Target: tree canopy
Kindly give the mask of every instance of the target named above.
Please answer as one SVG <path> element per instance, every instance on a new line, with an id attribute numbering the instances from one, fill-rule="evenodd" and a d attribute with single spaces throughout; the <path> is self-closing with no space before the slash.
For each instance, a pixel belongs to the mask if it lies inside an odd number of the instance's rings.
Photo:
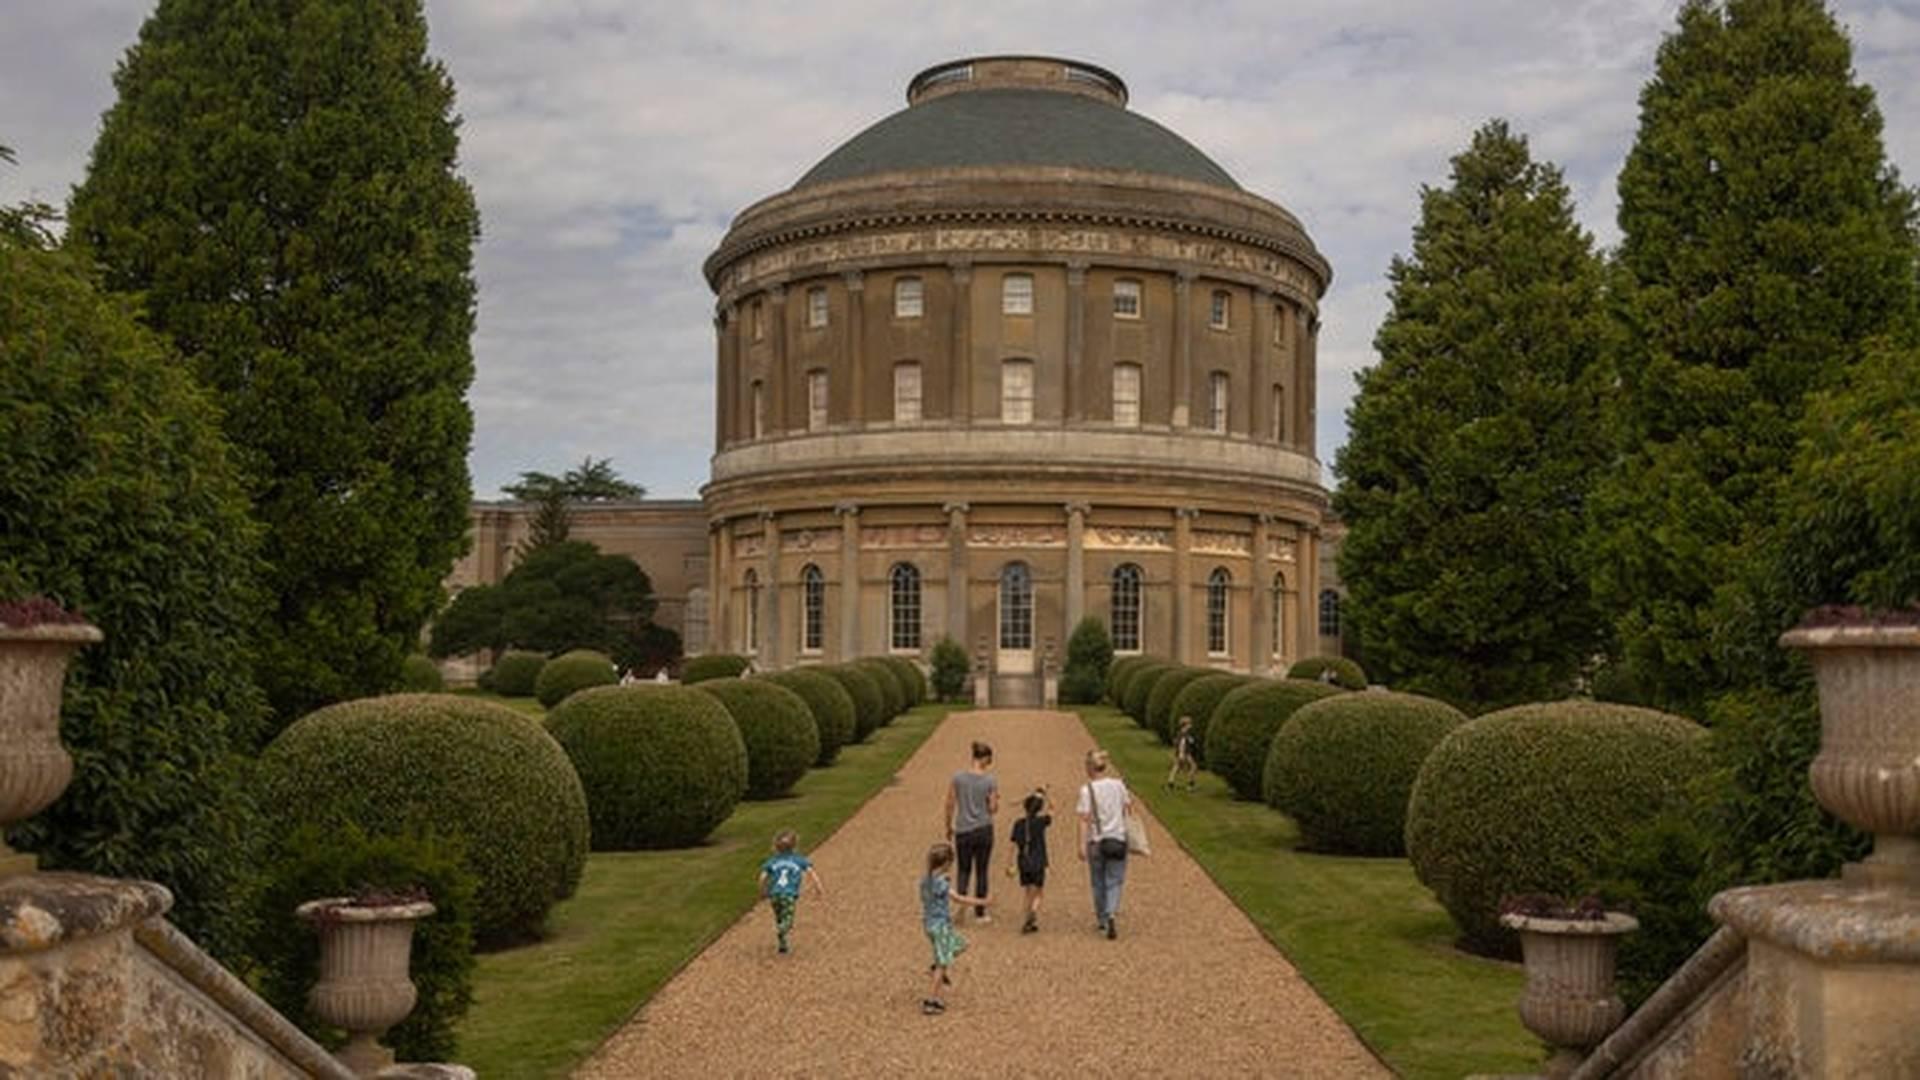
<path id="1" fill-rule="evenodd" d="M 610 458 L 596 459 L 587 455 L 580 465 L 557 477 L 541 471 L 522 471 L 516 483 L 503 486 L 502 490 L 514 498 L 535 504 L 528 536 L 520 548 L 522 554 L 569 539 L 571 530 L 570 504 L 577 502 L 591 503 L 641 499 L 645 493 L 643 486 L 624 480 L 614 469 Z"/>
<path id="2" fill-rule="evenodd" d="M 463 655 L 482 650 L 524 649 L 554 654 L 574 649 L 591 649 L 609 654 L 623 667 L 649 667 L 661 645 L 650 621 L 657 602 L 646 573 L 630 557 L 603 553 L 594 545 L 579 541 L 562 541 L 528 551 L 499 585 L 474 586 L 461 591 L 433 625 L 428 652 L 435 657 Z"/>

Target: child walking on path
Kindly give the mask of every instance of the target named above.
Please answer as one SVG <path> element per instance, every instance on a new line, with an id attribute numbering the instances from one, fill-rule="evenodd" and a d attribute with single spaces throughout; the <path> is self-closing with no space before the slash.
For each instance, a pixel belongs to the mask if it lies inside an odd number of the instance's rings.
<path id="1" fill-rule="evenodd" d="M 924 929 L 932 950 L 929 993 L 922 1003 L 922 1012 L 930 1016 L 945 1012 L 944 987 L 951 985 L 950 969 L 955 958 L 965 950 L 966 942 L 955 929 L 952 920 L 952 904 L 957 903 L 984 906 L 987 902 L 984 897 L 973 897 L 954 892 L 947 872 L 955 858 L 953 845 L 944 842 L 934 844 L 928 852 L 926 870 L 919 887 Z"/>
<path id="2" fill-rule="evenodd" d="M 1174 748 L 1175 754 L 1173 764 L 1165 783 L 1166 788 L 1174 788 L 1177 777 L 1184 772 L 1189 793 L 1195 790 L 1195 777 L 1198 767 L 1192 716 L 1181 716 Z"/>
<path id="3" fill-rule="evenodd" d="M 1048 864 L 1046 832 L 1051 823 L 1050 800 L 1045 787 L 1040 786 L 1023 800 L 1025 815 L 1012 826 L 1011 839 L 1017 853 L 1018 881 L 1025 891 L 1026 910 L 1022 933 L 1032 933 L 1038 930 L 1037 919 L 1042 900 Z"/>
<path id="4" fill-rule="evenodd" d="M 773 839 L 774 854 L 764 860 L 759 873 L 760 893 L 768 899 L 774 915 L 778 949 L 780 955 L 791 952 L 789 937 L 793 926 L 795 909 L 804 879 L 812 882 L 816 897 L 824 898 L 825 892 L 821 879 L 810 860 L 796 851 L 797 835 L 793 830 L 783 830 Z"/>

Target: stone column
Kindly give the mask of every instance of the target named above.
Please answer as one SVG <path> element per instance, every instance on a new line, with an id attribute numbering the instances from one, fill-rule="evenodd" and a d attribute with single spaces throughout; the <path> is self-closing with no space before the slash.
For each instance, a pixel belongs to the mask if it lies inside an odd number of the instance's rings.
<path id="1" fill-rule="evenodd" d="M 1085 420 L 1084 353 L 1086 291 L 1085 287 L 1088 264 L 1085 260 L 1072 260 L 1067 263 L 1067 301 L 1066 316 L 1065 381 L 1063 401 L 1063 420 L 1070 425 Z"/>
<path id="2" fill-rule="evenodd" d="M 758 667 L 764 670 L 780 670 L 784 632 L 780 622 L 780 531 L 777 515 L 768 509 L 759 514 L 763 525 L 764 565 L 767 580 L 763 583 L 762 595 Z"/>
<path id="3" fill-rule="evenodd" d="M 786 291 L 783 285 L 776 284 L 767 289 L 764 300 L 768 307 L 767 330 L 771 353 L 769 383 L 770 404 L 768 424 L 772 432 L 783 434 L 790 430 L 788 400 L 790 392 L 788 384 L 785 306 Z"/>
<path id="4" fill-rule="evenodd" d="M 963 502 L 946 503 L 943 509 L 949 519 L 949 558 L 947 574 L 947 635 L 971 654 L 971 645 L 969 641 L 967 517 L 970 506 Z"/>
<path id="5" fill-rule="evenodd" d="M 1172 616 L 1173 620 L 1173 662 L 1177 664 L 1192 664 L 1190 613 L 1192 585 L 1191 558 L 1191 543 L 1192 523 L 1199 513 L 1196 507 L 1179 507 L 1175 511 L 1173 586 Z"/>
<path id="6" fill-rule="evenodd" d="M 1091 507 L 1085 503 L 1066 503 L 1067 523 L 1067 544 L 1064 610 L 1065 632 L 1062 637 L 1063 642 L 1069 638 L 1083 617 L 1085 609 L 1084 534 L 1086 517 Z"/>
<path id="7" fill-rule="evenodd" d="M 714 317 L 717 352 L 717 369 L 715 383 L 715 406 L 714 447 L 716 452 L 724 450 L 732 436 L 732 417 L 734 398 L 733 384 L 737 376 L 736 345 L 729 333 L 731 307 L 719 310 Z"/>
<path id="8" fill-rule="evenodd" d="M 1267 343 L 1271 340 L 1274 296 L 1270 290 L 1256 287 L 1252 293 L 1252 309 L 1249 313 L 1250 338 L 1248 404 L 1248 436 L 1256 441 L 1268 441 L 1271 427 L 1271 378 L 1269 360 L 1271 351 Z"/>
<path id="9" fill-rule="evenodd" d="M 1254 517 L 1252 536 L 1252 586 L 1250 593 L 1253 609 L 1251 613 L 1251 673 L 1260 677 L 1270 672 L 1274 635 L 1278 629 L 1274 624 L 1274 612 L 1278 598 L 1272 588 L 1273 572 L 1269 555 L 1270 527 L 1274 519 L 1270 514 L 1259 514 Z"/>
<path id="10" fill-rule="evenodd" d="M 949 417 L 955 423 L 968 423 L 972 417 L 971 384 L 971 262 L 963 259 L 950 262 L 952 336 L 949 363 L 950 388 Z"/>
<path id="11" fill-rule="evenodd" d="M 724 518 L 709 521 L 710 553 L 708 578 L 709 600 L 708 652 L 733 652 L 733 642 L 729 635 L 731 602 L 730 543 L 730 531 Z"/>
<path id="12" fill-rule="evenodd" d="M 864 344 L 865 316 L 864 289 L 864 275 L 859 271 L 848 271 L 843 276 L 847 297 L 847 326 L 845 336 L 849 385 L 847 389 L 848 421 L 853 428 L 864 428 L 869 418 L 865 407 L 866 367 Z"/>
<path id="13" fill-rule="evenodd" d="M 1172 367 L 1171 408 L 1170 424 L 1173 428 L 1189 427 L 1191 410 L 1192 368 L 1192 343 L 1194 320 L 1192 311 L 1191 286 L 1196 276 L 1189 271 L 1176 271 L 1174 293 L 1173 344 L 1174 354 Z"/>
<path id="14" fill-rule="evenodd" d="M 1293 385 L 1290 390 L 1292 398 L 1290 409 L 1292 416 L 1292 445 L 1303 452 L 1310 452 L 1310 437 L 1307 433 L 1311 410 L 1309 399 L 1310 376 L 1309 371 L 1311 363 L 1308 340 L 1308 314 L 1303 307 L 1290 312 L 1292 332 Z"/>
<path id="15" fill-rule="evenodd" d="M 859 612 L 860 605 L 858 505 L 851 502 L 841 502 L 835 506 L 841 525 L 840 600 L 840 637 L 839 660 L 844 662 L 860 656 Z"/>
<path id="16" fill-rule="evenodd" d="M 1320 587 L 1319 582 L 1319 545 L 1320 531 L 1317 526 L 1308 526 L 1302 530 L 1297 557 L 1301 568 L 1300 593 L 1303 601 L 1301 649 L 1298 659 L 1318 655 L 1322 652 L 1318 624 Z"/>

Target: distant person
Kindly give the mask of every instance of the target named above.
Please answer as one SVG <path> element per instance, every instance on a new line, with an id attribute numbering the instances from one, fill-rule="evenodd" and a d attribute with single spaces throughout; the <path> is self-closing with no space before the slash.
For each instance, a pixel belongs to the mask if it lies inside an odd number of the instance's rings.
<path id="1" fill-rule="evenodd" d="M 1049 862 L 1046 838 L 1047 829 L 1052 822 L 1050 800 L 1047 790 L 1043 784 L 1023 799 L 1024 816 L 1014 823 L 1010 837 L 1017 854 L 1015 865 L 1008 868 L 1011 875 L 1017 867 L 1019 883 L 1025 892 L 1025 918 L 1021 929 L 1024 934 L 1038 931 L 1037 919 L 1041 907 Z"/>
<path id="2" fill-rule="evenodd" d="M 971 744 L 971 761 L 968 768 L 955 773 L 949 785 L 943 815 L 945 834 L 954 846 L 958 861 L 958 890 L 964 894 L 971 887 L 982 897 L 987 897 L 989 888 L 989 866 L 994 838 L 993 819 L 999 807 L 997 780 L 991 773 L 993 754 L 990 745 L 976 741 Z M 992 922 L 983 903 L 975 912 L 977 920 L 983 924 Z"/>
<path id="3" fill-rule="evenodd" d="M 987 903 L 985 896 L 975 897 L 953 891 L 947 871 L 956 858 L 952 844 L 942 842 L 932 845 L 927 855 L 926 872 L 919 885 L 924 930 L 931 946 L 932 958 L 928 996 L 922 1001 L 922 1012 L 930 1016 L 945 1012 L 944 988 L 952 985 L 950 970 L 954 961 L 966 948 L 966 942 L 953 925 L 951 904 L 970 904 L 982 909 Z"/>
<path id="4" fill-rule="evenodd" d="M 1117 938 L 1116 919 L 1126 874 L 1128 850 L 1126 814 L 1132 800 L 1124 782 L 1110 774 L 1110 762 L 1107 752 L 1095 749 L 1087 754 L 1085 764 L 1088 783 L 1080 788 L 1077 807 L 1079 823 L 1079 858 L 1088 863 L 1093 903 L 1098 926 L 1110 940 Z"/>
<path id="5" fill-rule="evenodd" d="M 820 877 L 807 857 L 797 852 L 797 834 L 791 829 L 778 832 L 773 841 L 773 854 L 763 861 L 759 874 L 760 894 L 768 899 L 774 916 L 778 954 L 790 953 L 790 935 L 803 880 L 811 882 L 816 897 L 824 899 L 825 891 Z"/>
<path id="6" fill-rule="evenodd" d="M 1174 760 L 1164 785 L 1170 789 L 1174 787 L 1178 776 L 1185 774 L 1187 791 L 1195 791 L 1195 778 L 1198 767 L 1192 716 L 1181 716 L 1174 746 Z"/>
<path id="7" fill-rule="evenodd" d="M 669 673 L 665 667 L 658 669 L 654 678 L 654 682 L 658 684 L 668 684 L 671 680 Z"/>
<path id="8" fill-rule="evenodd" d="M 619 681 L 619 685 L 624 686 L 630 686 L 635 684 L 639 681 L 637 676 L 633 670 L 629 668 L 621 673 Z"/>

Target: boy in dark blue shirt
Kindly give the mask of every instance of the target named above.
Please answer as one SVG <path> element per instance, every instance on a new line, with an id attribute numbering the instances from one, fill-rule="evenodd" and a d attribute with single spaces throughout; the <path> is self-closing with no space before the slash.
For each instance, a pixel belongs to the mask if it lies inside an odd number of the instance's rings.
<path id="1" fill-rule="evenodd" d="M 810 860 L 796 852 L 797 834 L 792 830 L 782 830 L 774 839 L 774 854 L 764 860 L 759 873 L 760 893 L 768 899 L 774 915 L 779 954 L 790 953 L 789 936 L 793 925 L 794 913 L 803 880 L 812 880 L 816 897 L 825 898 L 824 886 Z"/>
<path id="2" fill-rule="evenodd" d="M 1024 816 L 1012 826 L 1011 839 L 1017 853 L 1016 863 L 1019 883 L 1025 891 L 1026 910 L 1022 933 L 1037 932 L 1037 919 L 1043 894 L 1048 863 L 1046 832 L 1051 822 L 1049 799 L 1045 788 L 1041 787 L 1028 795 L 1023 802 Z"/>

